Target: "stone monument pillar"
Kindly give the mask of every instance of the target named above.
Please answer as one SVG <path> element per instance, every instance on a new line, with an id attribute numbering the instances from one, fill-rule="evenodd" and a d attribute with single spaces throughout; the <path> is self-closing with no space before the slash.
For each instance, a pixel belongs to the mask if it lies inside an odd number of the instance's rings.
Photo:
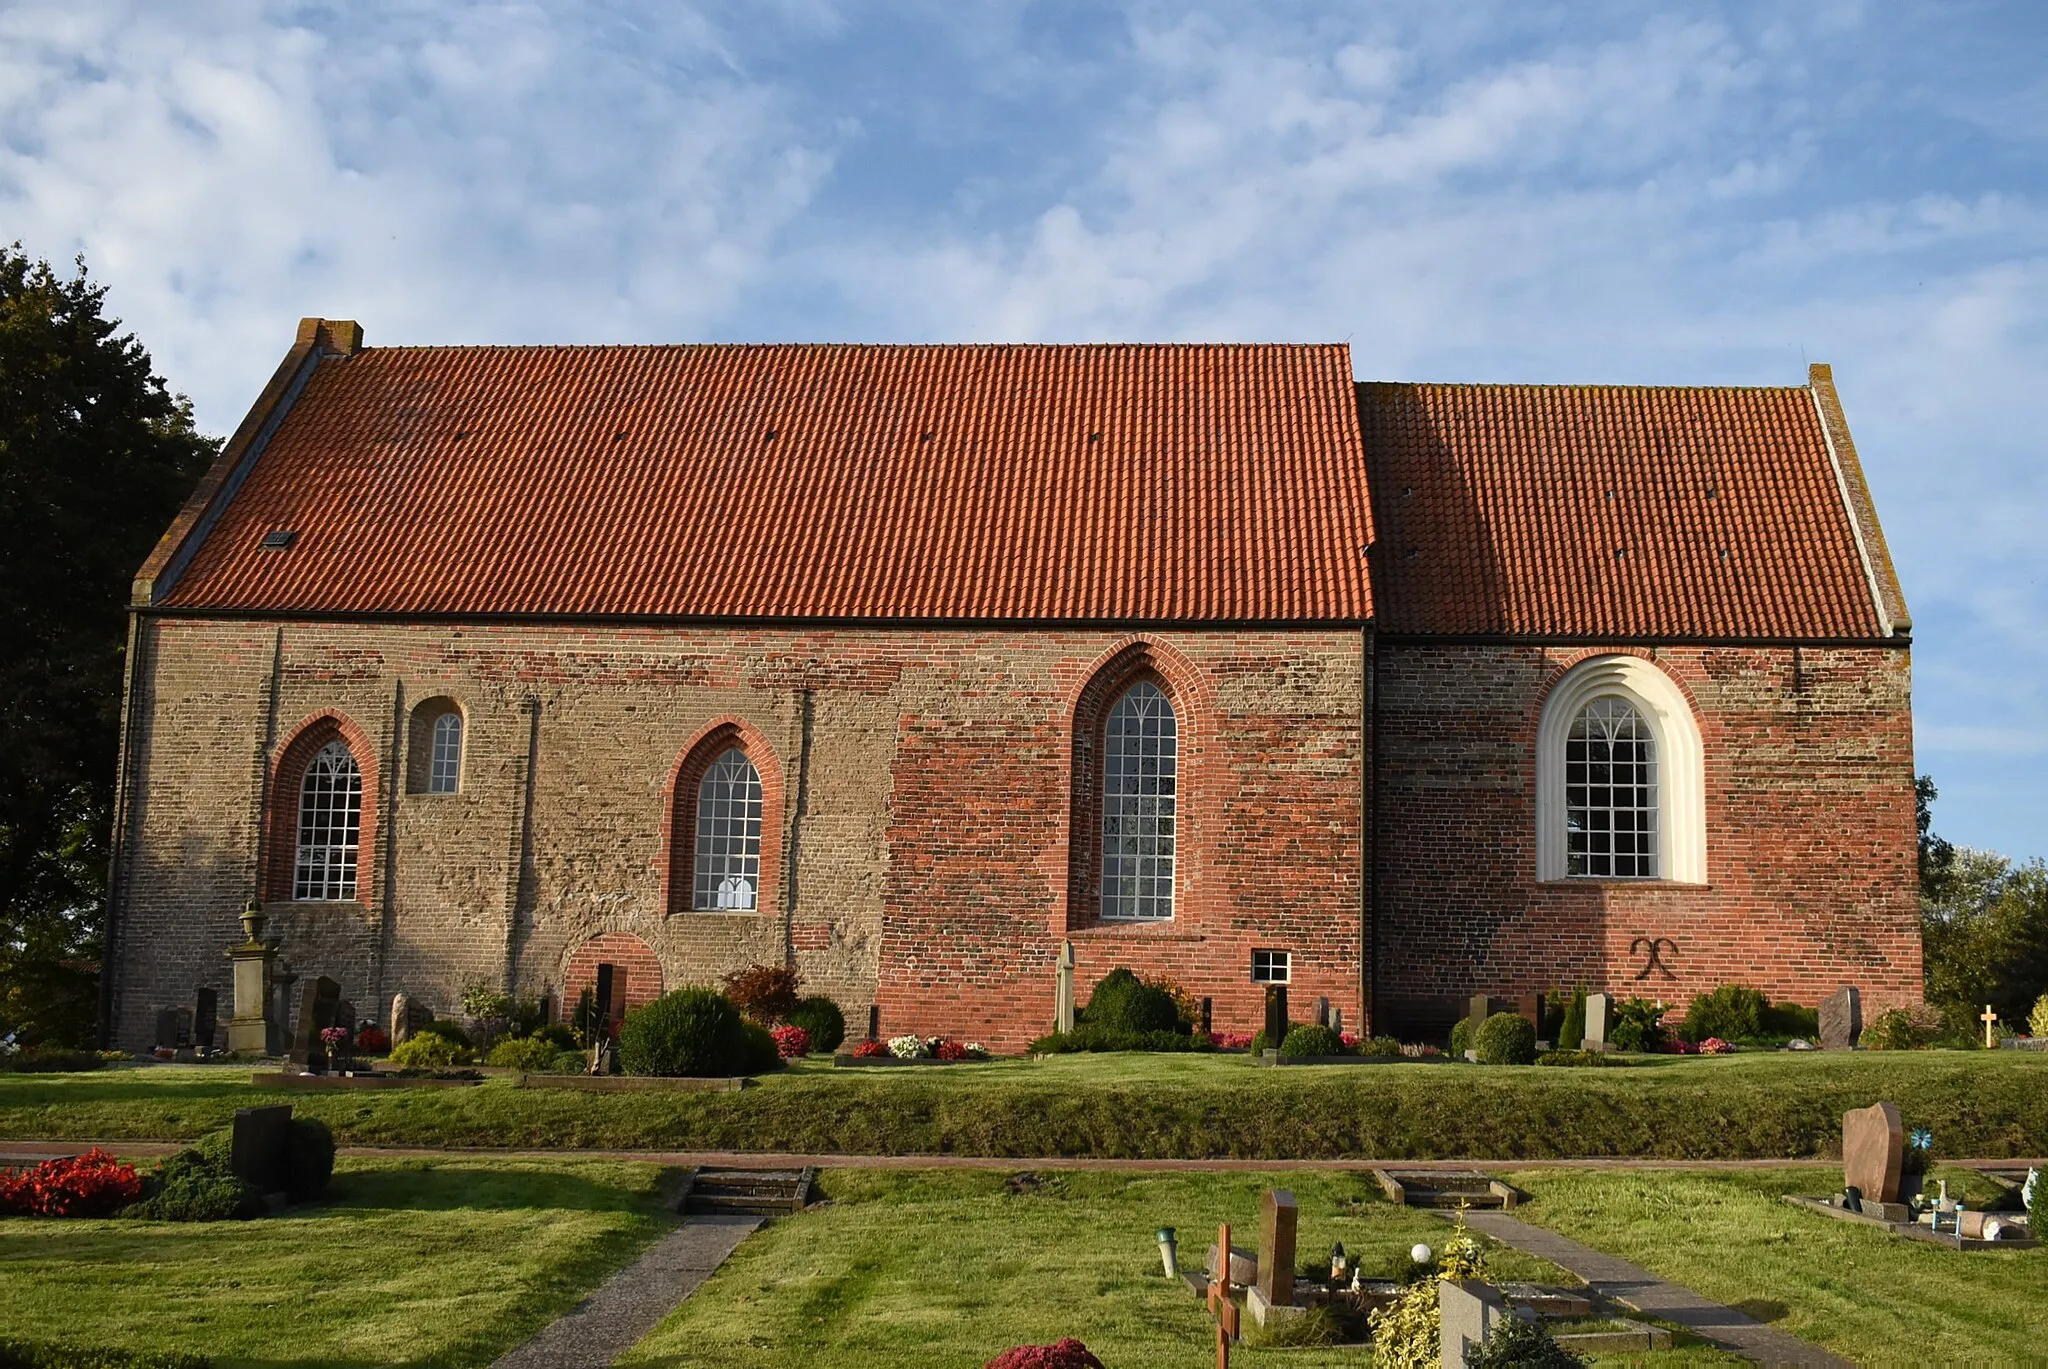
<path id="1" fill-rule="evenodd" d="M 252 900 L 241 914 L 245 940 L 225 952 L 231 962 L 234 1010 L 228 1029 L 228 1050 L 239 1053 L 268 1054 L 272 1050 L 272 1025 L 273 969 L 279 941 L 261 936 L 267 920 L 259 904 Z"/>
<path id="2" fill-rule="evenodd" d="M 1056 987 L 1055 1030 L 1062 1033 L 1073 1031 L 1075 1026 L 1074 970 L 1076 963 L 1074 949 L 1070 941 L 1063 941 L 1056 963 Z"/>

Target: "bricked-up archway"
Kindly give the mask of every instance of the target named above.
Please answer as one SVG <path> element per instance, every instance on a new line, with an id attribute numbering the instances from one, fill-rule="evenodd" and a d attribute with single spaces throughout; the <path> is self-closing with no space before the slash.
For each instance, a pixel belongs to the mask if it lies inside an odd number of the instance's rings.
<path id="1" fill-rule="evenodd" d="M 716 720 L 697 735 L 685 749 L 671 778 L 667 798 L 669 821 L 664 827 L 664 848 L 660 862 L 663 884 L 663 908 L 669 915 L 722 916 L 778 916 L 782 894 L 780 882 L 783 835 L 784 780 L 779 761 L 762 734 L 743 720 L 727 717 Z M 755 908 L 746 912 L 698 913 L 693 907 L 698 791 L 708 769 L 728 749 L 740 749 L 758 773 L 761 789 L 761 835 Z"/>
<path id="2" fill-rule="evenodd" d="M 564 969 L 561 1015 L 565 1020 L 572 1019 L 583 990 L 596 987 L 600 964 L 610 964 L 625 970 L 625 1004 L 628 1011 L 650 1002 L 663 994 L 664 977 L 660 960 L 649 946 L 637 936 L 621 932 L 605 932 L 586 940 L 570 954 Z"/>
<path id="3" fill-rule="evenodd" d="M 327 745 L 338 741 L 347 747 L 361 775 L 361 798 L 354 901 L 366 908 L 373 906 L 373 888 L 377 872 L 377 842 L 381 792 L 375 746 L 354 722 L 338 712 L 322 712 L 301 722 L 287 743 L 275 753 L 268 782 L 262 854 L 259 864 L 259 898 L 266 902 L 292 900 L 298 833 L 300 790 L 309 764 Z"/>

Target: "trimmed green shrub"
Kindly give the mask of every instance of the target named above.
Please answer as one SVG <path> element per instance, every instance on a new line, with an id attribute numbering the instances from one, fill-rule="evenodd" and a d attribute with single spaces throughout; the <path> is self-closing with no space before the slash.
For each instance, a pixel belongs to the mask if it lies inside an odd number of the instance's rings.
<path id="1" fill-rule="evenodd" d="M 1185 1032 L 1178 1007 L 1170 991 L 1160 986 L 1144 984 L 1131 969 L 1121 967 L 1113 970 L 1097 984 L 1081 1017 L 1082 1023 L 1108 1031 L 1130 1033 Z"/>
<path id="2" fill-rule="evenodd" d="M 580 1043 L 570 1027 L 562 1023 L 548 1023 L 532 1032 L 531 1039 L 547 1043 L 557 1051 L 574 1051 L 580 1049 Z"/>
<path id="3" fill-rule="evenodd" d="M 423 1032 L 410 1038 L 392 1050 L 387 1062 L 393 1069 L 430 1071 L 474 1063 L 474 1051 L 465 1044 L 459 1044 L 444 1034 Z"/>
<path id="4" fill-rule="evenodd" d="M 845 1019 L 842 1011 L 831 998 L 819 994 L 801 999 L 785 1018 L 786 1024 L 803 1028 L 809 1034 L 811 1050 L 831 1054 L 845 1039 Z"/>
<path id="5" fill-rule="evenodd" d="M 504 1039 L 492 1049 L 485 1062 L 491 1066 L 535 1073 L 548 1072 L 560 1050 L 553 1042 L 536 1037 Z"/>
<path id="6" fill-rule="evenodd" d="M 1535 1058 L 1535 1028 L 1527 1019 L 1513 1013 L 1496 1013 L 1486 1019 L 1479 1030 L 1474 1047 L 1480 1064 L 1501 1065 L 1531 1065 Z"/>
<path id="7" fill-rule="evenodd" d="M 1538 1055 L 1534 1063 L 1539 1066 L 1566 1067 L 1595 1067 L 1618 1066 L 1626 1063 L 1601 1052 L 1582 1050 L 1569 1050 L 1557 1049 L 1544 1052 Z"/>
<path id="8" fill-rule="evenodd" d="M 1471 1039 L 1471 1023 L 1469 1017 L 1460 1017 L 1452 1027 L 1449 1040 L 1449 1051 L 1453 1058 L 1462 1060 L 1467 1051 L 1474 1049 Z"/>
<path id="9" fill-rule="evenodd" d="M 261 1196 L 252 1186 L 229 1171 L 225 1158 L 214 1158 L 194 1148 L 167 1157 L 144 1179 L 144 1197 L 118 1215 L 131 1218 L 175 1222 L 206 1222 L 255 1217 L 262 1212 Z"/>
<path id="10" fill-rule="evenodd" d="M 1372 1037 L 1359 1043 L 1355 1050 L 1357 1055 L 1373 1057 L 1397 1057 L 1403 1054 L 1402 1043 L 1397 1037 L 1381 1035 Z"/>
<path id="11" fill-rule="evenodd" d="M 1607 1037 L 1612 1049 L 1629 1052 L 1653 1052 L 1662 1048 L 1669 1038 L 1660 1021 L 1664 1009 L 1659 1005 L 1643 998 L 1631 998 L 1614 1004 L 1614 1020 Z"/>
<path id="12" fill-rule="evenodd" d="M 1145 1032 L 1114 1031 L 1083 1022 L 1070 1033 L 1053 1033 L 1035 1040 L 1029 1048 L 1031 1053 L 1042 1054 L 1131 1051 L 1150 1052 L 1206 1052 L 1216 1049 L 1207 1037 L 1196 1035 L 1192 1036 L 1178 1030 Z"/>
<path id="13" fill-rule="evenodd" d="M 314 1118 L 293 1117 L 290 1122 L 285 1145 L 286 1190 L 289 1201 L 296 1203 L 310 1201 L 324 1194 L 331 1181 L 337 1146 L 326 1123 Z"/>
<path id="14" fill-rule="evenodd" d="M 1714 1036 L 1726 1041 L 1753 1041 L 1763 1037 L 1769 1001 L 1762 992 L 1740 984 L 1724 984 L 1709 993 L 1693 997 L 1679 1034 L 1687 1041 L 1697 1042 Z"/>
<path id="15" fill-rule="evenodd" d="M 84 1347 L 0 1338 L 0 1369 L 213 1369 L 213 1360 L 203 1355 L 169 1352 L 134 1352 L 111 1348 Z"/>
<path id="16" fill-rule="evenodd" d="M 737 1007 L 726 996 L 709 988 L 687 988 L 671 992 L 628 1012 L 619 1030 L 619 1059 L 624 1071 L 631 1074 L 665 1076 L 732 1076 L 757 1072 L 762 1055 L 760 1044 L 749 1033 Z M 778 1060 L 771 1036 L 757 1027 L 769 1061 Z"/>
<path id="17" fill-rule="evenodd" d="M 1306 1023 L 1291 1026 L 1279 1049 L 1280 1055 L 1292 1058 L 1343 1055 L 1348 1054 L 1339 1033 L 1326 1026 Z"/>
<path id="18" fill-rule="evenodd" d="M 474 1050 L 474 1040 L 465 1029 L 453 1020 L 434 1018 L 419 1026 L 410 1040 L 416 1040 L 422 1035 L 436 1036 L 449 1041 L 466 1051 Z"/>
<path id="19" fill-rule="evenodd" d="M 1556 1050 L 1566 1052 L 1577 1052 L 1583 1044 L 1586 1012 L 1587 991 L 1581 986 L 1575 990 L 1567 1007 L 1556 1040 Z"/>

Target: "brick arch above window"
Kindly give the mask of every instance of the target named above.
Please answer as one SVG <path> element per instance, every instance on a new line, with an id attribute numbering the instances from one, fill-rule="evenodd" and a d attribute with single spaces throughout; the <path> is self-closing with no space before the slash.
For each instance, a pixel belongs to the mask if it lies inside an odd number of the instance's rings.
<path id="1" fill-rule="evenodd" d="M 779 760 L 763 735 L 743 719 L 724 716 L 701 729 L 684 748 L 665 794 L 666 816 L 661 864 L 663 887 L 662 906 L 667 914 L 709 914 L 772 915 L 778 912 L 782 895 L 780 883 L 783 840 L 784 780 Z M 707 775 L 728 751 L 741 751 L 758 776 L 761 797 L 758 877 L 752 910 L 698 909 L 695 897 L 699 847 L 700 793 Z"/>
<path id="2" fill-rule="evenodd" d="M 1213 714 L 1213 699 L 1203 677 L 1186 658 L 1166 644 L 1149 639 L 1135 639 L 1120 645 L 1097 662 L 1073 698 L 1071 730 L 1068 914 L 1069 928 L 1131 923 L 1103 916 L 1103 813 L 1106 784 L 1105 728 L 1120 701 L 1142 682 L 1157 688 L 1172 711 L 1175 739 L 1173 918 L 1179 921 L 1200 864 L 1193 818 L 1207 718 Z"/>
<path id="3" fill-rule="evenodd" d="M 302 720 L 273 754 L 268 781 L 258 878 L 261 901 L 292 901 L 298 845 L 301 788 L 309 765 L 329 745 L 338 741 L 347 748 L 361 776 L 361 797 L 354 901 L 367 908 L 373 905 L 381 789 L 376 748 L 360 727 L 339 711 L 323 711 Z"/>
<path id="4" fill-rule="evenodd" d="M 421 700 L 411 708 L 407 731 L 405 792 L 409 794 L 454 793 L 461 791 L 470 738 L 467 714 L 458 700 L 451 696 L 439 695 Z"/>

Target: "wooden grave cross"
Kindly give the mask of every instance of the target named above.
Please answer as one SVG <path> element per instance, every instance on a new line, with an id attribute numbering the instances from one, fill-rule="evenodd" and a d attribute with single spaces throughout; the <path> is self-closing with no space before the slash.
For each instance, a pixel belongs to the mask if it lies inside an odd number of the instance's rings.
<path id="1" fill-rule="evenodd" d="M 1996 1049 L 1998 1044 L 1995 1035 L 1995 1025 L 1998 1019 L 1992 1005 L 1987 1004 L 1980 1018 L 1985 1027 L 1985 1045 L 1987 1049 Z"/>
<path id="2" fill-rule="evenodd" d="M 1230 1358 L 1230 1343 L 1240 1337 L 1240 1308 L 1230 1297 L 1231 1234 L 1228 1222 L 1219 1226 L 1217 1242 L 1219 1268 L 1212 1276 L 1208 1285 L 1207 1298 L 1210 1311 L 1216 1317 L 1216 1369 L 1228 1369 Z"/>

